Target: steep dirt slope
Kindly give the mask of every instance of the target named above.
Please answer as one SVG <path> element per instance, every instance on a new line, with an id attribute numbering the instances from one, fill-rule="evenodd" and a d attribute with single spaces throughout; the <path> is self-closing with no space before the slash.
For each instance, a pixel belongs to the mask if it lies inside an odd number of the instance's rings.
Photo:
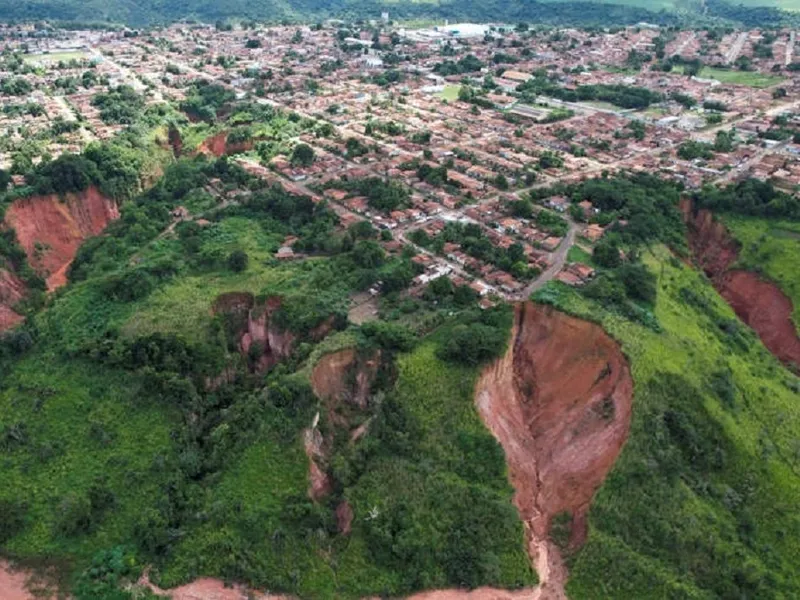
<path id="1" fill-rule="evenodd" d="M 800 368 L 800 339 L 792 322 L 793 306 L 791 299 L 774 284 L 761 278 L 757 274 L 742 270 L 731 270 L 715 278 L 715 286 L 739 317 L 758 334 L 763 343 L 779 360 L 796 369 Z"/>
<path id="2" fill-rule="evenodd" d="M 309 460 L 309 496 L 315 500 L 319 500 L 331 491 L 333 483 L 325 468 L 332 443 L 332 428 L 348 430 L 351 442 L 357 441 L 369 425 L 369 420 L 353 428 L 348 413 L 364 410 L 368 405 L 370 392 L 380 366 L 380 352 L 376 351 L 361 357 L 353 347 L 323 355 L 317 362 L 310 376 L 313 391 L 322 402 L 329 428 L 327 436 L 323 436 L 318 426 L 319 414 L 310 427 L 304 431 L 304 447 Z M 337 519 L 341 533 L 349 533 L 353 517 L 351 508 L 344 501 L 337 509 Z"/>
<path id="3" fill-rule="evenodd" d="M 723 273 L 737 260 L 739 248 L 738 244 L 728 232 L 723 223 L 714 219 L 713 213 L 704 209 L 694 212 L 690 200 L 683 200 L 680 205 L 689 229 L 689 244 L 696 261 L 707 274 L 716 275 Z"/>
<path id="4" fill-rule="evenodd" d="M 36 196 L 15 201 L 8 209 L 5 216 L 5 222 L 16 231 L 17 238 L 27 254 L 29 262 L 47 281 L 48 288 L 52 290 L 66 283 L 66 272 L 80 245 L 86 238 L 99 234 L 109 222 L 120 217 L 116 203 L 102 195 L 97 188 L 91 187 L 82 192 L 67 194 L 63 199 L 55 194 L 44 196 Z"/>
<path id="5" fill-rule="evenodd" d="M 694 211 L 689 201 L 685 201 L 680 205 L 687 224 L 690 248 L 696 261 L 711 279 L 714 286 L 730 305 L 740 319 L 756 332 L 764 344 L 779 360 L 797 370 L 800 365 L 800 337 L 792 320 L 793 306 L 790 298 L 775 284 L 750 271 L 729 269 L 738 259 L 739 245 L 721 222 L 715 220 L 712 213 L 707 210 Z"/>
<path id="6" fill-rule="evenodd" d="M 253 295 L 246 292 L 233 292 L 223 294 L 216 299 L 212 310 L 214 314 L 225 314 L 231 319 L 231 325 L 238 337 L 239 352 L 250 361 L 253 372 L 264 372 L 289 355 L 294 347 L 296 336 L 290 332 L 279 329 L 271 321 L 270 317 L 281 305 L 281 298 L 276 296 L 268 298 L 262 303 L 257 303 Z"/>
<path id="7" fill-rule="evenodd" d="M 24 296 L 26 292 L 25 284 L 12 272 L 4 268 L 0 268 L 0 332 L 4 331 L 13 327 L 22 321 L 24 318 L 12 309 Z"/>
<path id="8" fill-rule="evenodd" d="M 578 547 L 586 536 L 586 514 L 593 495 L 610 470 L 627 437 L 630 423 L 633 385 L 628 365 L 618 346 L 600 327 L 539 305 L 525 303 L 517 305 L 511 345 L 503 357 L 485 370 L 477 385 L 476 402 L 482 419 L 505 450 L 511 482 L 515 489 L 514 501 L 524 522 L 530 555 L 541 581 L 534 598 L 565 598 L 563 587 L 566 573 L 558 548 L 548 537 L 553 517 L 566 511 L 572 514 L 571 547 Z"/>
<path id="9" fill-rule="evenodd" d="M 233 143 L 228 143 L 228 131 L 222 131 L 205 139 L 198 148 L 197 153 L 211 155 L 218 157 L 250 151 L 254 146 L 254 140 L 249 140 Z"/>

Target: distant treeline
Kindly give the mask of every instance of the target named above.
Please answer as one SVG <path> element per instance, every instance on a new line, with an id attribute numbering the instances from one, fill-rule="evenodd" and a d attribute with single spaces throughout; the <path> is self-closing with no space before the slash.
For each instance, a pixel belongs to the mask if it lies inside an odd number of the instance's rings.
<path id="1" fill-rule="evenodd" d="M 73 28 L 82 22 L 96 29 L 100 23 L 123 23 L 133 26 L 143 26 L 189 19 L 207 22 L 242 18 L 272 22 L 316 20 L 335 17 L 354 20 L 378 18 L 383 10 L 388 10 L 394 20 L 433 18 L 456 20 L 522 22 L 563 26 L 615 26 L 645 22 L 661 25 L 680 24 L 686 18 L 665 10 L 655 11 L 640 7 L 609 3 L 581 1 L 563 2 L 542 2 L 534 0 L 491 0 L 487 2 L 452 0 L 435 3 L 391 2 L 384 0 L 294 0 L 291 5 L 275 0 L 234 0 L 213 3 L 196 0 L 179 0 L 167 3 L 156 0 L 144 0 L 135 4 L 118 0 L 26 0 L 14 3 L 5 0 L 2 4 L 2 18 L 6 21 L 30 21 L 45 20 L 62 22 Z M 788 13 L 775 8 L 739 6 L 719 0 L 708 0 L 706 16 L 735 21 L 747 26 L 776 26 L 790 17 Z M 694 14 L 692 23 L 697 24 Z"/>

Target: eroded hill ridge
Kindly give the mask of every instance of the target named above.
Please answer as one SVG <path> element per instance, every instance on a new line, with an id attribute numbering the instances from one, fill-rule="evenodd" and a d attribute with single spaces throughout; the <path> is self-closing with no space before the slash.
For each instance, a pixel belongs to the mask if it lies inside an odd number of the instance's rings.
<path id="1" fill-rule="evenodd" d="M 81 192 L 69 193 L 60 198 L 57 194 L 45 195 L 16 200 L 9 208 L 5 217 L 6 224 L 15 230 L 19 242 L 25 251 L 32 267 L 45 278 L 49 289 L 54 290 L 67 282 L 67 271 L 81 243 L 90 236 L 98 235 L 111 221 L 120 217 L 117 204 L 103 195 L 96 187 L 92 186 Z"/>
<path id="2" fill-rule="evenodd" d="M 740 319 L 754 330 L 770 352 L 789 367 L 800 368 L 800 338 L 792 321 L 793 305 L 791 299 L 775 284 L 750 271 L 732 268 L 738 258 L 739 244 L 730 234 L 723 223 L 715 219 L 713 214 L 706 209 L 695 210 L 690 201 L 683 201 L 681 207 L 687 224 L 690 247 L 697 263 L 711 279 L 714 286 L 720 294 L 729 304 Z"/>
<path id="3" fill-rule="evenodd" d="M 516 591 L 484 588 L 469 591 L 457 589 L 425 591 L 411 597 L 417 600 L 464 600 L 565 599 L 566 572 L 559 548 L 550 536 L 555 516 L 569 513 L 572 521 L 567 547 L 574 550 L 584 542 L 587 532 L 587 513 L 594 493 L 610 471 L 629 433 L 633 385 L 628 364 L 617 343 L 595 324 L 566 315 L 552 308 L 529 303 L 517 304 L 509 348 L 501 358 L 485 368 L 476 386 L 475 403 L 482 419 L 504 449 L 510 481 L 515 490 L 514 501 L 524 525 L 527 549 L 541 582 L 536 588 Z M 342 401 L 361 407 L 376 374 L 379 357 L 372 355 L 361 357 L 351 348 L 322 356 L 311 375 L 312 385 L 330 419 L 336 421 L 336 405 Z M 248 597 L 283 598 L 287 596 L 259 595 L 240 587 L 226 588 L 213 579 L 204 578 L 172 590 L 157 590 L 174 598 L 193 598 L 213 590 L 217 597 L 235 600 Z M 316 499 L 325 495 L 329 484 L 323 468 L 325 440 L 320 436 L 314 452 L 308 452 L 310 468 L 309 496 Z M 232 294 L 218 300 L 216 309 L 231 310 L 239 306 L 249 318 L 253 309 L 251 296 Z M 355 444 L 364 432 L 359 427 L 350 438 Z M 341 533 L 347 534 L 351 520 L 359 515 L 350 515 Z M 314 430 L 314 425 L 304 433 L 308 437 Z"/>

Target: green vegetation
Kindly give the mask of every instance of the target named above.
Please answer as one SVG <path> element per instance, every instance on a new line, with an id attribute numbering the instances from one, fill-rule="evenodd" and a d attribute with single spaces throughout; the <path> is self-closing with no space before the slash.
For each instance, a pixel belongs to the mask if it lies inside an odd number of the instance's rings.
<path id="1" fill-rule="evenodd" d="M 546 188 L 536 188 L 528 194 L 533 201 L 542 201 L 554 195 L 563 195 L 569 198 L 574 205 L 585 200 L 589 200 L 597 211 L 589 220 L 603 225 L 612 225 L 612 231 L 627 245 L 649 244 L 657 240 L 677 249 L 685 249 L 684 229 L 681 216 L 677 209 L 681 188 L 676 184 L 645 173 L 635 173 L 591 179 L 579 184 L 569 185 L 559 184 Z"/>
<path id="2" fill-rule="evenodd" d="M 600 324 L 619 341 L 630 361 L 635 385 L 635 402 L 630 436 L 611 474 L 595 497 L 589 516 L 588 543 L 572 558 L 567 591 L 573 598 L 596 597 L 599 585 L 605 598 L 680 597 L 684 598 L 797 596 L 800 580 L 791 559 L 798 551 L 796 530 L 800 519 L 794 499 L 800 490 L 800 465 L 795 443 L 800 426 L 800 410 L 796 401 L 800 382 L 777 362 L 736 318 L 703 277 L 659 247 L 644 257 L 644 263 L 657 281 L 657 298 L 652 308 L 659 330 L 640 324 L 558 283 L 540 292 L 538 298 Z"/>
<path id="3" fill-rule="evenodd" d="M 461 86 L 459 85 L 446 85 L 440 95 L 442 99 L 452 102 L 458 99 Z"/>
<path id="4" fill-rule="evenodd" d="M 738 215 L 727 214 L 722 217 L 726 226 L 732 234 L 741 244 L 739 255 L 738 265 L 745 269 L 756 272 L 776 282 L 791 299 L 794 307 L 793 321 L 800 332 L 800 271 L 797 267 L 800 262 L 800 224 L 796 221 L 750 217 Z"/>
<path id="5" fill-rule="evenodd" d="M 769 183 L 754 179 L 748 179 L 743 181 L 720 188 L 705 187 L 699 193 L 695 194 L 695 201 L 700 208 L 706 208 L 719 213 L 728 213 L 776 218 L 788 218 L 794 220 L 800 219 L 800 200 L 795 196 L 779 190 Z"/>
<path id="6" fill-rule="evenodd" d="M 122 218 L 82 247 L 69 272 L 71 284 L 22 330 L 3 337 L 0 355 L 0 472 L 9 485 L 0 495 L 6 521 L 0 531 L 5 552 L 26 561 L 48 556 L 62 563 L 76 600 L 129 596 L 120 589 L 151 564 L 153 578 L 166 587 L 205 574 L 312 598 L 401 595 L 427 587 L 492 585 L 517 587 L 534 583 L 500 448 L 482 424 L 473 405 L 472 392 L 479 365 L 503 352 L 510 326 L 510 310 L 463 312 L 414 348 L 415 337 L 399 323 L 376 323 L 331 336 L 357 344 L 361 353 L 379 346 L 385 359 L 368 408 L 348 418 L 373 422 L 362 443 L 350 445 L 339 421 L 320 424 L 335 440 L 327 467 L 336 482 L 331 496 L 318 504 L 307 499 L 308 463 L 302 447 L 302 430 L 310 424 L 319 404 L 307 382 L 316 340 L 312 332 L 322 324 L 343 328 L 348 296 L 378 283 L 387 297 L 403 289 L 417 272 L 407 256 L 388 257 L 365 228 L 336 232 L 334 215 L 325 207 L 269 187 L 225 160 L 196 159 L 176 161 L 153 188 L 122 205 Z M 282 302 L 270 317 L 271 326 L 297 337 L 289 356 L 266 376 L 254 373 L 262 346 L 240 355 L 238 342 L 247 313 L 211 313 L 216 299 L 226 292 L 249 292 L 255 300 L 280 297 Z M 212 178 L 228 189 L 249 189 L 251 195 L 224 208 L 205 190 Z M 271 257 L 288 234 L 299 238 L 293 248 L 318 255 L 298 262 L 280 262 Z M 333 509 L 346 499 L 359 517 L 349 536 L 339 535 Z M 192 215 L 164 236 L 179 203 Z M 447 344 L 464 331 L 469 341 L 453 350 Z M 192 221 L 202 214 L 208 225 Z"/>
<path id="7" fill-rule="evenodd" d="M 747 86 L 755 88 L 766 88 L 780 83 L 784 81 L 784 77 L 775 74 L 763 73 L 756 71 L 747 71 L 707 67 L 703 67 L 699 72 L 698 77 L 717 80 L 723 83 Z"/>
<path id="8" fill-rule="evenodd" d="M 618 107 L 632 109 L 643 109 L 652 104 L 662 100 L 662 95 L 646 88 L 616 84 L 579 85 L 574 89 L 568 89 L 555 84 L 545 76 L 535 76 L 516 88 L 521 95 L 524 101 L 533 102 L 537 96 L 542 95 L 548 96 L 568 102 L 585 102 L 596 105 L 600 102 Z"/>
<path id="9" fill-rule="evenodd" d="M 787 19 L 788 13 L 781 11 L 797 9 L 796 0 L 747 0 L 744 5 L 712 0 L 706 6 L 705 18 L 700 16 L 695 5 L 687 5 L 676 0 L 626 0 L 595 2 L 568 0 L 527 2 L 523 4 L 502 2 L 478 3 L 434 2 L 412 2 L 396 3 L 383 0 L 340 0 L 330 3 L 308 3 L 292 6 L 269 0 L 246 2 L 239 0 L 221 6 L 190 2 L 179 5 L 166 5 L 151 0 L 138 4 L 136 11 L 123 2 L 100 2 L 96 0 L 80 3 L 70 0 L 55 6 L 27 0 L 8 7 L 7 20 L 44 20 L 91 24 L 121 22 L 134 26 L 178 20 L 188 15 L 206 22 L 218 22 L 221 29 L 228 27 L 225 22 L 230 19 L 279 20 L 311 22 L 333 17 L 355 20 L 367 14 L 379 14 L 381 9 L 391 7 L 393 18 L 425 25 L 447 18 L 453 21 L 485 22 L 492 21 L 515 23 L 521 20 L 549 25 L 566 25 L 615 26 L 645 22 L 669 25 L 683 21 L 696 25 L 700 19 L 720 18 L 754 27 L 768 27 L 778 25 Z M 687 11 L 682 17 L 677 11 Z"/>
<path id="10" fill-rule="evenodd" d="M 579 246 L 574 244 L 569 250 L 567 256 L 567 262 L 583 263 L 592 266 L 593 264 L 592 254 L 591 254 Z"/>
<path id="11" fill-rule="evenodd" d="M 129 125 L 135 122 L 144 108 L 144 100 L 130 86 L 120 86 L 110 91 L 96 94 L 92 100 L 92 104 L 100 110 L 100 115 L 103 121 L 108 124 L 124 124 Z"/>

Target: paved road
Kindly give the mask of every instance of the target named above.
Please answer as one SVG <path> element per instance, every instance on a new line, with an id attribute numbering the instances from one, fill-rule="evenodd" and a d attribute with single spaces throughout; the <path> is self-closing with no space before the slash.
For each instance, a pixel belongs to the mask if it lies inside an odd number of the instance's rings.
<path id="1" fill-rule="evenodd" d="M 733 43 L 725 58 L 727 63 L 733 63 L 739 55 L 749 36 L 749 32 L 741 32 Z"/>
<path id="2" fill-rule="evenodd" d="M 568 231 L 557 250 L 553 254 L 553 262 L 540 276 L 525 288 L 520 294 L 518 299 L 522 300 L 526 300 L 534 293 L 543 287 L 556 276 L 560 273 L 566 262 L 568 253 L 575 241 L 578 225 L 568 217 L 564 217 L 568 220 L 569 226 Z"/>

